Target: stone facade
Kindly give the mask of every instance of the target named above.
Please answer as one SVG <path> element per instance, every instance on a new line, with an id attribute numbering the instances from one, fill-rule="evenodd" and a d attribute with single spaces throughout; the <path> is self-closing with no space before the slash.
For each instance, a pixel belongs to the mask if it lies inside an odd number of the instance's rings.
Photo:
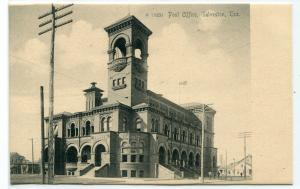
<path id="1" fill-rule="evenodd" d="M 169 178 L 192 177 L 199 176 L 201 162 L 201 128 L 205 125 L 204 154 L 204 167 L 206 176 L 209 171 L 217 171 L 217 150 L 214 146 L 214 116 L 216 112 L 208 106 L 205 112 L 205 124 L 201 121 L 203 115 L 202 104 L 193 103 L 180 106 L 157 94 L 147 89 L 148 71 L 147 63 L 148 51 L 148 38 L 152 32 L 134 16 L 128 16 L 105 28 L 108 34 L 109 40 L 108 54 L 109 58 L 108 67 L 108 98 L 102 98 L 102 90 L 96 87 L 94 82 L 90 88 L 84 90 L 86 98 L 86 111 L 71 113 L 66 112 L 55 115 L 54 119 L 56 128 L 56 161 L 55 170 L 56 174 L 101 176 L 99 177 L 134 177 Z"/>

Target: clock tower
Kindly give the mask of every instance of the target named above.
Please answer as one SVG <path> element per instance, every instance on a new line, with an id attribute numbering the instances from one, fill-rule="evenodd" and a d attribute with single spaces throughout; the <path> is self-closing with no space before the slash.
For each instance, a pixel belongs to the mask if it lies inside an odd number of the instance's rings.
<path id="1" fill-rule="evenodd" d="M 140 103 L 145 102 L 146 98 L 147 84 L 148 79 L 147 74 L 148 70 L 147 66 L 148 48 L 148 39 L 152 32 L 141 22 L 135 17 L 130 15 L 122 19 L 105 28 L 105 30 L 108 34 L 109 39 L 108 54 L 109 58 L 108 65 L 108 97 L 109 103 L 120 102 L 129 106 L 133 106 Z"/>

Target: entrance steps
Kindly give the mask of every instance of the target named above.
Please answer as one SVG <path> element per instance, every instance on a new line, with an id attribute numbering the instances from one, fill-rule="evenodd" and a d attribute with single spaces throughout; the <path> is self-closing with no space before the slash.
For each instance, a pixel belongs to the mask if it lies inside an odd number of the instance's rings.
<path id="1" fill-rule="evenodd" d="M 90 170 L 80 177 L 84 178 L 88 178 L 95 177 L 95 171 L 97 167 L 92 167 Z"/>
<path id="2" fill-rule="evenodd" d="M 162 178 L 175 179 L 183 178 L 183 171 L 179 171 L 181 170 L 176 167 L 168 164 L 159 164 L 158 171 L 158 178 Z"/>
<path id="3" fill-rule="evenodd" d="M 94 164 L 80 164 L 79 169 L 79 176 L 85 175 L 87 173 L 91 171 L 91 169 L 95 168 L 94 167 Z"/>
<path id="4" fill-rule="evenodd" d="M 199 174 L 195 171 L 191 169 L 185 167 L 181 167 L 180 170 L 184 172 L 184 178 L 198 178 L 199 176 Z"/>

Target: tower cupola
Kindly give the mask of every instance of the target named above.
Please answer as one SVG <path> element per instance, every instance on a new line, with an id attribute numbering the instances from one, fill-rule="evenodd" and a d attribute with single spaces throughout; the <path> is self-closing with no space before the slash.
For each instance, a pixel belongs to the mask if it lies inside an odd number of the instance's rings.
<path id="1" fill-rule="evenodd" d="M 94 108 L 102 105 L 102 101 L 101 97 L 103 96 L 103 92 L 105 92 L 101 89 L 96 87 L 96 82 L 92 82 L 90 88 L 83 90 L 85 92 L 86 102 L 86 111 L 92 110 Z"/>

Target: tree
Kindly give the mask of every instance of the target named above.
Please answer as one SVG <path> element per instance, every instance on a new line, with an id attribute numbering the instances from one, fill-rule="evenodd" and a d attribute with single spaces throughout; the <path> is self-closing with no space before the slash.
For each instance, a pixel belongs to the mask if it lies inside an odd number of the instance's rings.
<path id="1" fill-rule="evenodd" d="M 26 158 L 18 153 L 16 152 L 11 152 L 10 155 L 10 164 L 12 165 L 17 164 L 21 164 L 26 162 Z"/>

